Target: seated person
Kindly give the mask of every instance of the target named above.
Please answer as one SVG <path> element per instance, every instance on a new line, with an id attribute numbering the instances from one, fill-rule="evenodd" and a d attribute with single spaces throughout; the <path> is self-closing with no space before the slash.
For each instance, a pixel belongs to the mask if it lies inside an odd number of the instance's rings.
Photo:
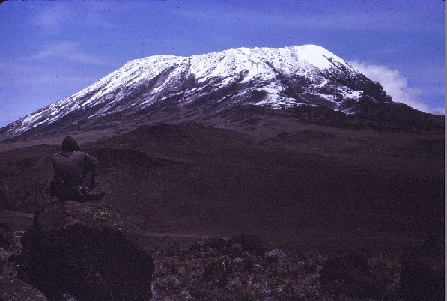
<path id="1" fill-rule="evenodd" d="M 95 170 L 98 160 L 94 157 L 85 152 L 81 151 L 78 144 L 74 138 L 70 136 L 64 138 L 62 145 L 62 151 L 55 154 L 52 158 L 55 174 L 53 179 L 50 184 L 49 192 L 51 196 L 55 196 L 61 201 L 68 201 L 68 200 L 81 202 L 94 201 L 98 201 L 103 198 L 105 194 L 104 192 L 96 193 L 91 192 L 96 187 L 95 176 Z"/>

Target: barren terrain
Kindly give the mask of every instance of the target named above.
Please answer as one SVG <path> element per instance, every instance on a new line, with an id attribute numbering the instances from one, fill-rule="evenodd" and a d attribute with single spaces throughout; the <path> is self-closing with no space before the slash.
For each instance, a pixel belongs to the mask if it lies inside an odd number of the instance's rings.
<path id="1" fill-rule="evenodd" d="M 98 189 L 107 193 L 103 203 L 116 209 L 149 232 L 159 237 L 165 235 L 188 241 L 187 237 L 227 237 L 244 233 L 260 235 L 267 244 L 307 250 L 315 249 L 333 252 L 337 250 L 397 251 L 406 245 L 422 241 L 431 236 L 444 237 L 444 131 L 378 131 L 370 129 L 351 129 L 293 122 L 278 117 L 238 125 L 237 130 L 219 128 L 191 123 L 144 126 L 127 133 L 93 141 L 92 137 L 81 147 L 99 158 Z M 30 213 L 51 200 L 43 191 L 52 176 L 50 157 L 60 146 L 44 144 L 3 151 L 0 166 L 1 182 L 0 191 L 2 209 Z M 81 134 L 74 136 L 83 139 Z"/>
<path id="2" fill-rule="evenodd" d="M 217 118 L 200 124 L 186 121 L 173 124 L 162 123 L 131 128 L 106 128 L 88 132 L 65 132 L 55 135 L 0 144 L 0 215 L 2 246 L 1 261 L 2 277 L 15 276 L 20 265 L 16 262 L 21 249 L 18 237 L 32 224 L 34 213 L 53 201 L 45 191 L 53 175 L 51 156 L 60 149 L 60 143 L 66 134 L 71 134 L 82 144 L 80 148 L 99 158 L 97 190 L 107 193 L 101 204 L 119 212 L 125 219 L 140 227 L 147 243 L 152 246 L 155 268 L 152 293 L 155 300 L 432 300 L 444 292 L 445 165 L 444 161 L 445 141 L 443 128 L 413 128 L 410 122 L 401 128 L 392 121 L 382 128 L 371 122 L 359 126 L 358 120 L 352 124 L 323 117 L 315 124 L 298 118 L 261 114 L 247 118 L 227 119 L 223 122 Z M 76 300 L 67 295 L 65 300 Z"/>

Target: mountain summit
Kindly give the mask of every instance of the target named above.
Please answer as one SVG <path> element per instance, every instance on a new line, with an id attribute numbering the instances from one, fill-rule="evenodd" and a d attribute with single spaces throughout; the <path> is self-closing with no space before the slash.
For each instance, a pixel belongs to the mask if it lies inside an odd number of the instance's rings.
<path id="1" fill-rule="evenodd" d="M 73 129 L 88 130 L 130 120 L 141 123 L 178 119 L 199 120 L 218 116 L 235 109 L 254 107 L 263 107 L 275 110 L 286 110 L 304 106 L 324 108 L 352 115 L 359 114 L 359 103 L 394 103 L 379 84 L 372 81 L 342 59 L 322 47 L 313 45 L 305 45 L 282 48 L 241 48 L 184 57 L 169 55 L 157 55 L 131 61 L 87 88 L 65 99 L 60 100 L 25 117 L 8 125 L 0 131 L 0 140 L 27 135 Z"/>

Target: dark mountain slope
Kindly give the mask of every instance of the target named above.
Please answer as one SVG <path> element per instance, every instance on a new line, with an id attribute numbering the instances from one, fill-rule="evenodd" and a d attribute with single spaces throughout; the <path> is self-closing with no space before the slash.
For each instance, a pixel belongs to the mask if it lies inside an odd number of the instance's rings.
<path id="1" fill-rule="evenodd" d="M 443 135 L 434 133 L 383 133 L 367 130 L 353 130 L 285 122 L 280 120 L 262 120 L 272 124 L 270 131 L 253 129 L 246 133 L 194 124 L 146 126 L 120 136 L 82 145 L 84 149 L 98 157 L 101 163 L 98 172 L 99 188 L 108 192 L 103 203 L 115 208 L 130 219 L 144 227 L 148 233 L 173 233 L 177 235 L 210 236 L 229 236 L 244 233 L 260 234 L 268 243 L 324 248 L 353 248 L 365 246 L 370 249 L 394 249 L 411 242 L 426 238 L 430 235 L 443 236 L 444 216 L 444 172 Z M 51 177 L 51 167 L 47 158 L 55 149 L 49 145 L 1 153 L 3 158 L 0 171 L 2 175 L 2 208 L 31 212 L 39 207 L 31 201 L 48 202 L 41 191 L 27 186 L 31 182 L 43 188 Z"/>

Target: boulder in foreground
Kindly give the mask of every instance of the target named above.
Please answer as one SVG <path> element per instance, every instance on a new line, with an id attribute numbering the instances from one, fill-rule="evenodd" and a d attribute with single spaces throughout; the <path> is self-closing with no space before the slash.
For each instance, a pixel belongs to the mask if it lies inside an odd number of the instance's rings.
<path id="1" fill-rule="evenodd" d="M 149 252 L 140 242 L 138 229 L 126 221 L 116 212 L 109 208 L 97 204 L 89 203 L 83 204 L 75 202 L 56 202 L 48 205 L 36 214 L 33 228 L 25 233 L 23 244 L 23 262 L 19 276 L 24 280 L 40 290 L 51 300 L 57 300 L 64 294 L 70 294 L 80 301 L 91 300 L 149 300 L 151 296 L 151 282 L 154 269 L 153 259 Z"/>

